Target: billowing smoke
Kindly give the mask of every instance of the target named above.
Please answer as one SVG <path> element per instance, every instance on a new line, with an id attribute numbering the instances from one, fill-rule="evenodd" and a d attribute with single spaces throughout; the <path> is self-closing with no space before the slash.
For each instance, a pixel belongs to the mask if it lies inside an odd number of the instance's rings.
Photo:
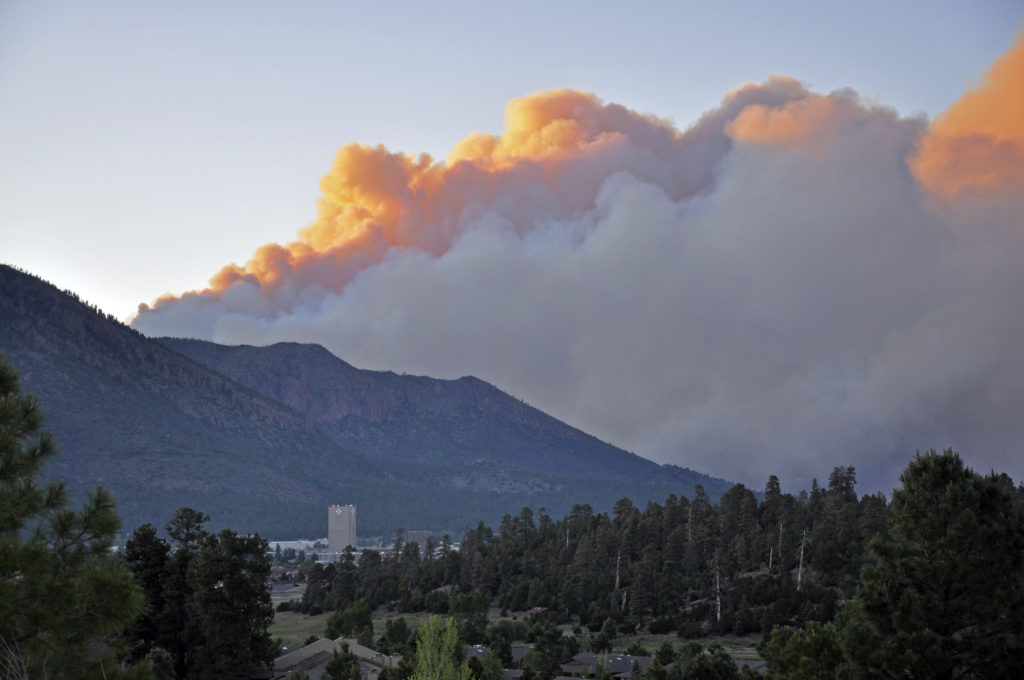
<path id="1" fill-rule="evenodd" d="M 996 64 L 983 82 L 932 123 L 863 102 L 853 91 L 814 94 L 787 76 L 737 89 L 687 130 L 574 90 L 547 91 L 510 102 L 502 136 L 475 134 L 458 144 L 444 162 L 353 144 L 342 148 L 322 182 L 316 220 L 287 245 L 263 245 L 245 266 L 228 265 L 212 278 L 209 289 L 142 305 L 134 326 L 147 334 L 199 337 L 225 343 L 318 342 L 356 366 L 450 377 L 474 374 L 587 431 L 660 462 L 672 462 L 758 486 L 772 473 L 794 491 L 839 465 L 856 465 L 862 490 L 889 489 L 916 448 L 953 446 L 983 472 L 993 467 L 1024 479 L 1024 44 L 1019 43 Z"/>

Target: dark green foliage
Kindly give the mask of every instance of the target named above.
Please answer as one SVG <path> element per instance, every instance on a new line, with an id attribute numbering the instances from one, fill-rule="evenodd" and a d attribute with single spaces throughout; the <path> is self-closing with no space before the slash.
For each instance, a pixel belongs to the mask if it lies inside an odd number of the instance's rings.
<path id="1" fill-rule="evenodd" d="M 334 574 L 332 579 L 330 595 L 326 603 L 328 608 L 337 610 L 346 608 L 354 602 L 358 586 L 357 569 L 355 562 L 355 552 L 353 546 L 346 546 L 338 562 L 334 566 Z"/>
<path id="2" fill-rule="evenodd" d="M 483 663 L 475 656 L 465 660 L 465 666 L 469 672 L 469 676 L 474 680 L 480 680 L 483 674 Z"/>
<path id="3" fill-rule="evenodd" d="M 1024 498 L 1005 475 L 980 475 L 965 467 L 958 455 L 950 450 L 918 455 L 901 477 L 903 487 L 894 493 L 886 536 L 871 543 L 871 562 L 865 567 L 855 601 L 840 616 L 841 642 L 856 677 L 955 678 L 1017 678 L 1024 663 Z"/>
<path id="4" fill-rule="evenodd" d="M 165 528 L 168 534 L 175 543 L 178 550 L 185 550 L 192 551 L 199 547 L 208 534 L 202 526 L 210 520 L 207 514 L 188 507 L 180 507 Z"/>
<path id="5" fill-rule="evenodd" d="M 328 619 L 325 634 L 326 638 L 334 640 L 343 637 L 352 637 L 368 627 L 372 628 L 372 611 L 366 599 L 360 599 L 347 609 L 334 612 Z"/>
<path id="6" fill-rule="evenodd" d="M 837 673 L 843 661 L 843 656 L 835 628 L 830 624 L 821 625 L 815 622 L 810 622 L 802 629 L 777 627 L 764 637 L 758 648 L 761 657 L 767 662 L 769 669 L 765 676 L 767 680 L 827 680 L 840 677 Z"/>
<path id="7" fill-rule="evenodd" d="M 778 489 L 778 480 L 770 481 L 763 502 L 741 484 L 731 487 L 716 505 L 700 487 L 692 500 L 670 495 L 663 504 L 648 502 L 642 511 L 627 498 L 619 499 L 610 514 L 595 514 L 589 505 L 579 504 L 557 522 L 544 509 L 503 516 L 497 533 L 481 522 L 466 531 L 460 550 L 422 557 L 398 535 L 399 550 L 384 554 L 366 550 L 357 566 L 347 555 L 336 565 L 313 566 L 302 606 L 305 612 L 342 607 L 328 622 L 332 633 L 352 635 L 361 628 L 345 618 L 353 598 L 364 598 L 370 608 L 388 604 L 404 611 L 423 610 L 454 615 L 464 644 L 488 642 L 486 613 L 493 604 L 513 613 L 539 607 L 561 621 L 576 619 L 594 634 L 585 644 L 593 651 L 610 652 L 619 630 L 647 629 L 653 634 L 678 631 L 681 637 L 765 632 L 775 626 L 832 621 L 842 600 L 852 597 L 865 546 L 875 531 L 884 531 L 885 501 L 880 495 L 857 499 L 853 492 L 854 470 L 848 467 L 834 470 L 827 490 L 817 489 L 806 504 Z M 808 535 L 801 569 L 800 551 L 804 533 Z"/>
<path id="8" fill-rule="evenodd" d="M 541 619 L 533 624 L 528 631 L 526 641 L 533 644 L 534 649 L 530 651 L 524 659 L 524 667 L 528 665 L 537 678 L 549 679 L 559 674 L 561 662 L 579 651 L 579 644 L 574 638 L 564 637 L 559 629 L 554 626 L 549 620 Z"/>
<path id="9" fill-rule="evenodd" d="M 213 535 L 205 530 L 206 515 L 190 508 L 180 508 L 166 527 L 174 547 L 160 539 L 151 525 L 144 525 L 135 532 L 126 545 L 127 563 L 143 586 L 147 605 L 146 613 L 128 633 L 130 648 L 136 657 L 159 651 L 168 653 L 176 677 L 193 679 L 246 677 L 252 669 L 270 662 L 277 652 L 267 630 L 274 617 L 267 583 L 271 567 L 266 557 L 267 543 L 257 535 L 241 536 L 227 529 Z"/>
<path id="10" fill-rule="evenodd" d="M 169 555 L 165 566 L 160 599 L 149 600 L 148 604 L 156 623 L 156 644 L 169 652 L 174 660 L 175 671 L 178 676 L 184 678 L 189 672 L 196 646 L 202 643 L 197 623 L 193 621 L 189 611 L 189 603 L 193 591 L 189 576 L 189 569 L 196 556 L 202 539 L 206 533 L 202 526 L 208 520 L 208 516 L 190 508 L 179 508 L 165 529 L 174 541 L 173 552 Z"/>
<path id="11" fill-rule="evenodd" d="M 366 626 L 359 630 L 357 634 L 357 643 L 362 646 L 367 647 L 371 647 L 373 644 L 373 633 L 374 633 L 372 625 Z"/>
<path id="12" fill-rule="evenodd" d="M 151 664 L 153 671 L 154 680 L 175 680 L 174 661 L 173 657 L 165 650 L 160 648 L 154 648 L 146 657 L 147 662 Z"/>
<path id="13" fill-rule="evenodd" d="M 527 632 L 526 626 L 520 622 L 515 622 L 505 619 L 487 628 L 487 643 L 490 647 L 492 653 L 496 655 L 504 668 L 511 667 L 513 662 L 511 647 L 511 641 L 525 639 Z M 514 625 L 519 623 L 519 626 Z"/>
<path id="14" fill-rule="evenodd" d="M 499 655 L 492 650 L 485 657 L 483 662 L 481 672 L 479 676 L 480 680 L 502 680 L 505 667 Z"/>
<path id="15" fill-rule="evenodd" d="M 108 677 L 123 677 L 112 654 L 116 638 L 142 611 L 142 595 L 123 562 L 109 551 L 120 522 L 111 496 L 103 487 L 93 491 L 79 511 L 70 510 L 62 482 L 38 483 L 41 468 L 55 453 L 52 437 L 41 430 L 42 418 L 37 400 L 21 394 L 16 373 L 0 352 L 0 668 L 7 677 L 95 678 L 109 668 Z"/>
<path id="16" fill-rule="evenodd" d="M 630 645 L 626 650 L 626 654 L 632 656 L 650 656 L 649 650 L 642 646 L 638 641 L 633 641 Z"/>
<path id="17" fill-rule="evenodd" d="M 191 594 L 188 604 L 189 628 L 195 632 L 193 638 L 199 641 L 193 649 L 188 677 L 199 679 L 246 677 L 251 669 L 269 663 L 277 653 L 267 630 L 274 617 L 266 584 L 271 569 L 266 558 L 267 542 L 258 536 L 241 536 L 226 528 L 218 534 L 206 536 L 188 571 L 188 578 Z"/>
<path id="18" fill-rule="evenodd" d="M 126 635 L 133 645 L 131 652 L 134 659 L 142 658 L 149 654 L 157 642 L 159 635 L 158 617 L 165 610 L 164 585 L 170 550 L 170 545 L 157 535 L 156 529 L 151 524 L 145 524 L 137 529 L 126 544 L 125 555 L 126 563 L 133 573 L 137 583 L 142 589 L 146 604 L 145 610 L 132 625 Z"/>
<path id="19" fill-rule="evenodd" d="M 389 655 L 403 655 L 412 648 L 412 633 L 406 621 L 403 617 L 386 620 L 384 634 L 377 642 L 375 649 Z"/>
<path id="20" fill-rule="evenodd" d="M 351 651 L 347 642 L 342 642 L 339 650 L 335 649 L 331 657 L 326 664 L 323 676 L 326 680 L 361 680 L 361 674 L 359 662 L 357 658 Z"/>
<path id="21" fill-rule="evenodd" d="M 378 676 L 378 680 L 407 680 L 412 674 L 415 668 L 416 662 L 416 656 L 415 647 L 411 645 L 409 650 L 401 658 L 397 665 L 382 669 Z"/>
<path id="22" fill-rule="evenodd" d="M 658 648 L 655 654 L 655 659 L 663 666 L 667 666 L 674 662 L 676 658 L 676 651 L 671 642 L 665 640 Z"/>
<path id="23" fill-rule="evenodd" d="M 658 657 L 654 657 L 645 674 L 646 680 L 668 680 L 668 673 L 662 661 Z"/>
<path id="24" fill-rule="evenodd" d="M 732 657 L 721 646 L 713 645 L 705 651 L 692 656 L 684 666 L 682 680 L 738 680 L 742 677 Z"/>

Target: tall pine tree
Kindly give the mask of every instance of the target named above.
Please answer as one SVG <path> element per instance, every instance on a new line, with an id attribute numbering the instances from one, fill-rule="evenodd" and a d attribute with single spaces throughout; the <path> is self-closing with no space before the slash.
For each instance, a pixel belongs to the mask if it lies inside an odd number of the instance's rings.
<path id="1" fill-rule="evenodd" d="M 873 560 L 864 568 L 858 596 L 840 615 L 841 643 L 856 678 L 1016 678 L 1024 664 L 1024 505 L 1020 492 L 1005 475 L 982 476 L 965 467 L 958 454 L 948 450 L 940 454 L 932 450 L 915 458 L 901 477 L 902 488 L 894 492 L 887 536 L 876 539 L 871 546 Z"/>
<path id="2" fill-rule="evenodd" d="M 112 657 L 114 638 L 140 614 L 143 600 L 130 572 L 111 549 L 120 522 L 111 495 L 100 487 L 89 496 L 80 511 L 70 510 L 63 482 L 38 483 L 42 467 L 56 451 L 50 434 L 42 432 L 42 417 L 37 400 L 21 394 L 16 373 L 0 352 L 0 672 L 5 677 L 38 677 L 59 678 L 120 677 L 119 665 Z"/>

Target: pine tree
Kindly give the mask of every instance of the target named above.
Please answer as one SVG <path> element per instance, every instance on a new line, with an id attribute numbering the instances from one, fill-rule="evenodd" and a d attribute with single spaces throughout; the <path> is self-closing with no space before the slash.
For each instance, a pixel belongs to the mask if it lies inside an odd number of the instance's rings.
<path id="1" fill-rule="evenodd" d="M 203 525 L 210 519 L 205 513 L 183 506 L 165 527 L 174 547 L 157 537 L 155 528 L 147 524 L 136 530 L 126 546 L 127 562 L 145 589 L 147 612 L 127 634 L 133 653 L 139 657 L 152 649 L 169 654 L 176 678 L 219 678 L 246 677 L 253 668 L 271 662 L 276 651 L 267 630 L 273 619 L 273 611 L 266 583 L 270 573 L 266 541 L 257 535 L 243 537 L 226 528 L 218 534 L 208 533 Z"/>
<path id="2" fill-rule="evenodd" d="M 70 510 L 63 482 L 38 483 L 37 479 L 44 464 L 56 453 L 51 434 L 41 432 L 42 417 L 37 400 L 20 392 L 16 373 L 0 352 L 0 669 L 5 677 L 79 678 L 118 675 L 118 665 L 111 657 L 114 638 L 142 612 L 142 596 L 129 571 L 110 549 L 120 523 L 111 495 L 101 487 L 91 493 L 80 511 Z"/>
<path id="3" fill-rule="evenodd" d="M 189 605 L 192 589 L 189 579 L 189 569 L 200 547 L 201 542 L 208 534 L 202 525 L 210 519 L 206 514 L 187 507 L 182 507 L 177 510 L 165 529 L 173 542 L 173 552 L 166 562 L 162 587 L 162 603 L 153 612 L 157 632 L 156 645 L 168 651 L 174 660 L 175 673 L 179 677 L 187 677 L 197 648 L 204 641 L 189 611 Z M 151 606 L 158 606 L 151 602 Z"/>
<path id="4" fill-rule="evenodd" d="M 741 676 L 733 659 L 722 647 L 713 644 L 705 653 L 697 654 L 683 667 L 683 680 L 738 680 Z"/>
<path id="5" fill-rule="evenodd" d="M 345 546 L 338 562 L 335 566 L 335 574 L 332 581 L 328 602 L 330 608 L 336 610 L 344 609 L 350 606 L 354 600 L 357 588 L 358 578 L 355 556 L 355 549 L 351 546 Z"/>
<path id="6" fill-rule="evenodd" d="M 164 585 L 170 552 L 170 545 L 157 535 L 155 527 L 147 523 L 135 530 L 125 545 L 125 558 L 143 592 L 146 605 L 144 613 L 135 621 L 126 634 L 130 644 L 133 658 L 142 658 L 151 652 L 159 636 L 159 629 L 157 618 L 164 609 Z"/>
<path id="7" fill-rule="evenodd" d="M 774 628 L 757 647 L 759 652 L 768 665 L 766 680 L 827 680 L 837 677 L 837 672 L 843 661 L 843 655 L 840 648 L 835 628 L 830 624 L 820 624 L 811 620 L 802 630 L 779 626 Z"/>
<path id="8" fill-rule="evenodd" d="M 901 477 L 902 488 L 894 492 L 887 536 L 876 539 L 871 546 L 872 560 L 864 569 L 856 599 L 843 610 L 839 620 L 843 650 L 857 678 L 1013 678 L 1024 668 L 1024 500 L 1006 475 L 982 476 L 965 467 L 958 454 L 948 450 L 940 454 L 933 451 L 916 456 Z"/>
<path id="9" fill-rule="evenodd" d="M 267 630 L 273 619 L 273 611 L 266 583 L 271 568 L 266 557 L 267 542 L 258 536 L 241 536 L 226 528 L 215 536 L 209 535 L 188 569 L 188 580 L 191 591 L 187 607 L 191 625 L 202 642 L 195 647 L 188 677 L 198 679 L 247 678 L 250 670 L 273 660 L 276 649 Z"/>
<path id="10" fill-rule="evenodd" d="M 357 658 L 351 651 L 347 642 L 342 642 L 340 648 L 336 648 L 331 657 L 326 664 L 323 677 L 327 680 L 360 680 L 361 676 L 361 672 L 359 662 Z"/>

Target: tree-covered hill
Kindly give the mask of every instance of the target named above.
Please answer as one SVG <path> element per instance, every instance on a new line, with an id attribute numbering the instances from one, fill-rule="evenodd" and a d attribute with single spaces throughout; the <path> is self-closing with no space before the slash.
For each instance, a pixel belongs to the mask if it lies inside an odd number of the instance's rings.
<path id="1" fill-rule="evenodd" d="M 159 338 L 160 343 L 224 375 L 307 416 L 345 446 L 371 455 L 374 459 L 446 467 L 460 467 L 483 459 L 529 472 L 558 475 L 571 468 L 573 474 L 594 479 L 641 479 L 657 474 L 660 468 L 654 462 L 615 448 L 532 407 L 473 376 L 451 380 L 356 369 L 318 345 L 282 343 L 264 347 L 220 345 L 198 340 Z"/>
<path id="2" fill-rule="evenodd" d="M 127 528 L 154 518 L 164 518 L 172 508 L 190 504 L 211 509 L 217 523 L 247 530 L 280 530 L 314 511 L 320 514 L 328 487 L 314 469 L 335 470 L 342 467 L 350 471 L 345 481 L 331 475 L 341 489 L 377 481 L 381 475 L 369 462 L 331 442 L 306 418 L 173 352 L 38 279 L 3 266 L 0 271 L 0 346 L 20 373 L 23 388 L 43 401 L 47 425 L 63 449 L 45 475 L 66 480 L 74 493 L 101 483 L 113 492 Z"/>
<path id="3" fill-rule="evenodd" d="M 266 348 L 225 348 L 210 344 L 151 340 L 62 290 L 16 269 L 0 265 L 0 345 L 20 372 L 23 386 L 44 402 L 48 423 L 64 450 L 46 475 L 67 480 L 76 494 L 101 482 L 115 494 L 126 528 L 161 519 L 179 506 L 201 507 L 211 515 L 211 525 L 283 537 L 326 535 L 326 504 L 351 502 L 359 506 L 359 535 L 388 535 L 397 527 L 456 531 L 480 519 L 494 523 L 505 513 L 528 504 L 560 514 L 579 501 L 604 510 L 623 494 L 643 500 L 690 494 L 699 482 L 715 497 L 729 484 L 680 468 L 660 466 L 592 438 L 473 378 L 449 381 L 357 370 L 317 346 L 283 345 Z"/>

